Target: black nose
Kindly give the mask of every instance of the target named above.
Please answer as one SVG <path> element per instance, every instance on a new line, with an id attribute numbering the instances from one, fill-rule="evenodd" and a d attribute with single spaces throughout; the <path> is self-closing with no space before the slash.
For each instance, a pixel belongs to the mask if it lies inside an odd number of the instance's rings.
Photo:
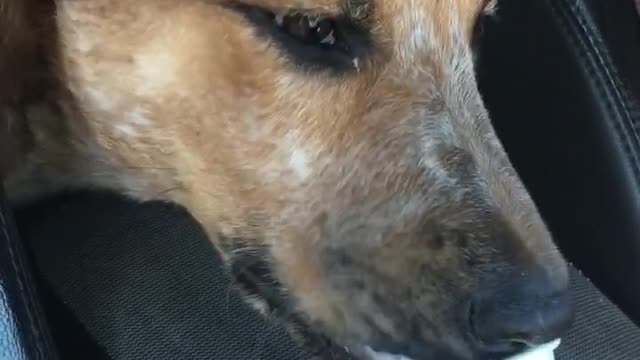
<path id="1" fill-rule="evenodd" d="M 552 281 L 548 272 L 541 271 L 533 273 L 519 273 L 513 274 L 482 290 L 475 296 L 471 308 L 471 322 L 473 334 L 486 349 L 492 351 L 512 351 L 520 348 L 524 345 L 535 345 L 547 343 L 563 336 L 570 326 L 573 319 L 573 305 L 566 285 L 558 286 L 557 282 Z"/>

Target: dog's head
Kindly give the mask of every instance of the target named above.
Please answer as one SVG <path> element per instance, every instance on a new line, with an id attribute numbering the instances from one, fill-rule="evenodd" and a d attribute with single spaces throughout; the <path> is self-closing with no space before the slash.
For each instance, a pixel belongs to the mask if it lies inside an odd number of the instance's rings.
<path id="1" fill-rule="evenodd" d="M 460 359 L 493 358 L 558 337 L 567 326 L 571 311 L 566 297 L 567 269 L 534 205 L 510 163 L 495 134 L 477 88 L 471 46 L 477 20 L 495 4 L 488 0 L 58 0 L 58 26 L 63 76 L 99 145 L 123 166 L 123 188 L 133 192 L 166 196 L 185 205 L 221 241 L 216 242 L 237 278 L 253 295 L 265 300 L 272 311 L 369 357 L 381 357 L 383 352 L 416 359 Z M 169 191 L 152 184 L 176 184 Z"/>

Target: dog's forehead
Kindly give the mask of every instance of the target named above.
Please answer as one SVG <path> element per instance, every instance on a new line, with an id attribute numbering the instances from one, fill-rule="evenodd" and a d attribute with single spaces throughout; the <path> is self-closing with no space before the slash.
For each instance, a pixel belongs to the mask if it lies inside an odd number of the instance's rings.
<path id="1" fill-rule="evenodd" d="M 298 9 L 313 10 L 330 14 L 336 14 L 342 11 L 347 3 L 353 0 L 242 0 L 239 2 L 248 5 L 257 6 L 274 10 Z M 358 1 L 367 3 L 375 0 L 360 0 Z"/>
<path id="2" fill-rule="evenodd" d="M 361 13 L 376 8 L 381 10 L 386 9 L 385 14 L 390 15 L 402 16 L 403 12 L 408 11 L 421 11 L 435 18 L 444 13 L 453 13 L 473 15 L 477 13 L 482 7 L 486 7 L 488 3 L 495 3 L 497 0 L 406 0 L 402 1 L 394 0 L 241 0 L 240 2 L 250 5 L 259 6 L 271 9 L 293 9 L 291 8 L 314 10 L 330 13 L 340 13 L 346 9 L 354 12 Z"/>
<path id="3" fill-rule="evenodd" d="M 447 34 L 453 31 L 460 32 L 465 32 L 470 31 L 477 18 L 481 13 L 487 4 L 487 0 L 411 0 L 397 1 L 379 0 L 375 3 L 378 22 L 387 23 L 388 28 L 396 29 L 399 27 L 404 27 L 410 29 L 429 27 L 435 32 L 445 34 Z"/>

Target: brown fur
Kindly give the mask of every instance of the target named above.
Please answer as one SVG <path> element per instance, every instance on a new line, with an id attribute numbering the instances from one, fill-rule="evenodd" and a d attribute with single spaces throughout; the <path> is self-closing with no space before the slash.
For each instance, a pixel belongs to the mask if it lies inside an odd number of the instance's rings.
<path id="1" fill-rule="evenodd" d="M 21 110 L 27 116 L 35 145 L 23 166 L 6 181 L 10 194 L 17 203 L 66 188 L 95 187 L 115 190 L 141 200 L 161 199 L 184 205 L 204 226 L 231 268 L 240 254 L 268 265 L 288 310 L 287 317 L 345 345 L 358 345 L 384 337 L 399 341 L 409 336 L 404 326 L 410 322 L 427 343 L 465 360 L 472 357 L 473 350 L 455 324 L 459 305 L 493 273 L 505 268 L 526 272 L 544 267 L 561 288 L 566 282 L 566 268 L 532 202 L 512 168 L 490 124 L 475 83 L 470 45 L 475 24 L 486 4 L 476 0 L 375 0 L 364 9 L 362 0 L 348 0 L 346 6 L 366 22 L 373 41 L 372 50 L 356 64 L 357 69 L 339 75 L 297 70 L 280 47 L 259 34 L 229 0 L 56 0 L 56 39 L 42 35 L 51 45 L 46 57 L 57 82 L 37 105 L 31 102 Z M 345 8 L 341 1 L 249 0 L 240 2 L 275 11 L 291 7 L 337 15 Z M 18 28 L 39 28 L 25 23 Z"/>

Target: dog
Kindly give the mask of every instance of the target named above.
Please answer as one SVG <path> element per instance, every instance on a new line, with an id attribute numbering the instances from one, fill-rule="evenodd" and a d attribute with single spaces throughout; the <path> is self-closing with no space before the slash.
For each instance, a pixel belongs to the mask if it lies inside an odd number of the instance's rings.
<path id="1" fill-rule="evenodd" d="M 344 356 L 321 351 L 327 343 L 357 359 L 499 359 L 564 335 L 572 320 L 567 266 L 534 203 L 511 164 L 493 128 L 475 81 L 473 44 L 478 21 L 496 8 L 493 0 L 34 0 L 25 31 L 38 31 L 35 40 L 20 43 L 37 44 L 39 70 L 44 68 L 40 95 L 12 106 L 28 126 L 29 146 L 17 169 L 4 180 L 12 203 L 23 204 L 52 193 L 79 188 L 109 189 L 141 201 L 160 200 L 182 205 L 201 223 L 248 301 L 268 317 L 291 324 L 292 333 L 324 358 Z M 20 1 L 1 0 L 7 8 Z"/>

